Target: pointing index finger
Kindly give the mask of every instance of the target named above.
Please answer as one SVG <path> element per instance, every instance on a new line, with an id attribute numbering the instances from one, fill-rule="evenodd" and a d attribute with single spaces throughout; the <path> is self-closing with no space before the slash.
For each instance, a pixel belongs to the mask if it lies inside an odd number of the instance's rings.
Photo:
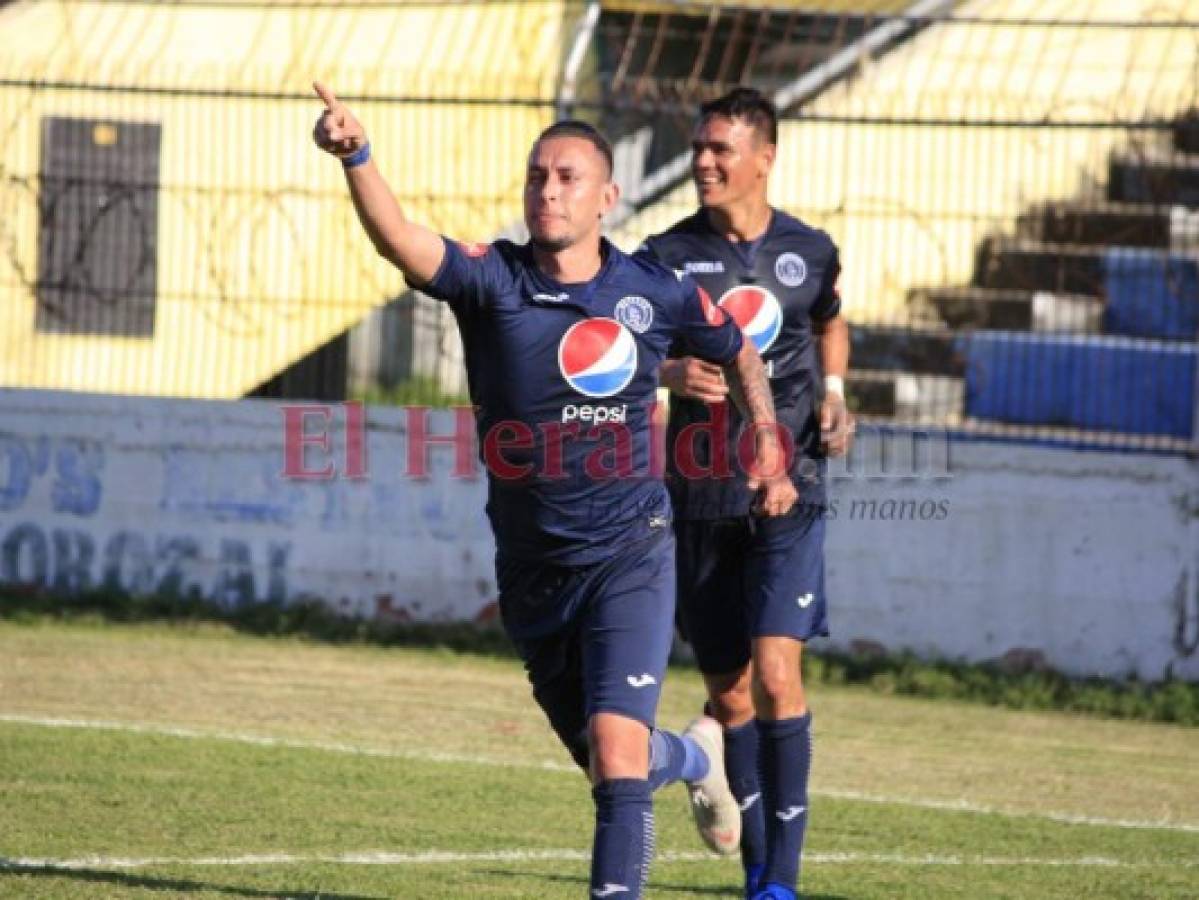
<path id="1" fill-rule="evenodd" d="M 325 104 L 330 111 L 341 104 L 330 87 L 319 81 L 313 81 L 313 87 L 317 95 Z"/>

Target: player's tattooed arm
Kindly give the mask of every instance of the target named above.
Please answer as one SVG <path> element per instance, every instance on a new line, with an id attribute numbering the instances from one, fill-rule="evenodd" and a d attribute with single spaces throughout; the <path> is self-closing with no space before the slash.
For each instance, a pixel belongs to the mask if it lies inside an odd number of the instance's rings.
<path id="1" fill-rule="evenodd" d="M 745 419 L 756 424 L 775 424 L 775 413 L 772 394 L 763 363 L 752 342 L 745 340 L 737 357 L 724 371 L 731 398 Z"/>
<path id="2" fill-rule="evenodd" d="M 372 159 L 368 159 L 364 163 L 345 169 L 345 176 L 358 217 L 378 253 L 402 271 L 413 286 L 426 285 L 437 272 L 444 258 L 445 248 L 441 235 L 407 219 L 389 186 Z M 315 81 L 314 89 L 326 107 L 314 126 L 313 138 L 319 148 L 343 160 L 362 150 L 368 145 L 365 129 L 343 102 L 324 84 Z"/>
<path id="3" fill-rule="evenodd" d="M 760 513 L 769 516 L 787 515 L 799 497 L 789 475 L 788 449 L 780 439 L 781 430 L 777 422 L 772 393 L 763 363 L 752 342 L 746 339 L 736 359 L 724 369 L 730 396 L 745 419 L 753 424 L 755 439 L 755 458 L 749 474 L 748 484 L 751 490 L 758 493 L 756 507 Z"/>

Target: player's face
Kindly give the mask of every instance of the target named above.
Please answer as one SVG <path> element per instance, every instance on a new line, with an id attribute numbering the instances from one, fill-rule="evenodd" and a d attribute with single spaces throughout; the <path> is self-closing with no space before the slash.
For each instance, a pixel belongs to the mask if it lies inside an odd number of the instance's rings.
<path id="1" fill-rule="evenodd" d="M 526 176 L 524 195 L 525 220 L 533 243 L 540 248 L 553 252 L 563 250 L 585 239 L 598 237 L 602 218 L 615 204 L 618 192 L 610 177 L 604 157 L 594 145 L 582 138 L 562 136 L 549 138 L 535 144 L 530 154 Z"/>
<path id="2" fill-rule="evenodd" d="M 692 140 L 692 173 L 701 205 L 708 208 L 725 208 L 765 192 L 766 183 L 774 157 L 774 146 L 760 136 L 752 125 L 740 119 L 732 119 L 721 116 L 709 116 L 698 124 Z"/>

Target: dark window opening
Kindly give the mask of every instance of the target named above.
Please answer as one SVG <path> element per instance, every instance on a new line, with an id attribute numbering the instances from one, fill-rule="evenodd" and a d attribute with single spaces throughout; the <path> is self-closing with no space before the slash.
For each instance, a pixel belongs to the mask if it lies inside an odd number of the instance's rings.
<path id="1" fill-rule="evenodd" d="M 154 331 L 157 265 L 157 203 L 161 126 L 102 120 L 50 117 L 42 120 L 36 330 L 43 333 L 82 334 L 152 337 Z"/>

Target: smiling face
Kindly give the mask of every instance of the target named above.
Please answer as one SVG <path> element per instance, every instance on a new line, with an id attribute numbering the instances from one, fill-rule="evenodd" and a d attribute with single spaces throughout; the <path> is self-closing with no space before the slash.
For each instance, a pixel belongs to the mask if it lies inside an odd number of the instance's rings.
<path id="1" fill-rule="evenodd" d="M 775 147 L 761 136 L 752 124 L 742 119 L 710 114 L 700 122 L 694 133 L 692 143 L 692 174 L 700 204 L 706 208 L 727 210 L 734 206 L 747 203 L 757 198 L 765 199 L 767 180 L 775 157 Z"/>
<path id="2" fill-rule="evenodd" d="M 537 141 L 530 154 L 525 181 L 524 203 L 525 220 L 533 245 L 548 252 L 559 252 L 588 239 L 598 241 L 602 217 L 615 205 L 617 194 L 606 160 L 597 148 L 585 138 L 570 136 L 556 136 Z"/>

